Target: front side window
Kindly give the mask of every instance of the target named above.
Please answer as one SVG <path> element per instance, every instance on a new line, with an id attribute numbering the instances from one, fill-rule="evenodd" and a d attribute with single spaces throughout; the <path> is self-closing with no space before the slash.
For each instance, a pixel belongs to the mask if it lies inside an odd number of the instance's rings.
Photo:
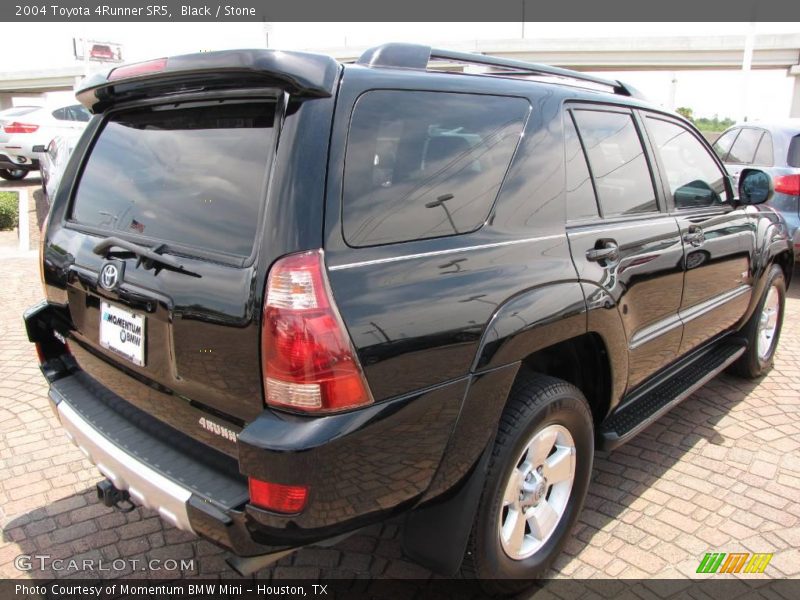
<path id="1" fill-rule="evenodd" d="M 722 162 L 726 161 L 729 152 L 741 129 L 733 129 L 724 133 L 713 143 L 712 147 Z"/>
<path id="2" fill-rule="evenodd" d="M 631 114 L 580 109 L 572 111 L 591 167 L 600 206 L 604 217 L 654 212 L 658 210 L 653 183 L 640 138 Z"/>
<path id="3" fill-rule="evenodd" d="M 343 190 L 343 231 L 346 242 L 353 247 L 369 246 L 467 233 L 480 227 L 488 216 L 521 136 L 530 106 L 526 99 L 453 93 L 378 90 L 365 93 L 356 103 L 352 116 L 346 151 Z"/>
<path id="4" fill-rule="evenodd" d="M 71 218 L 78 223 L 107 231 L 109 235 L 130 234 L 241 257 L 250 255 L 255 238 L 260 208 L 264 200 L 267 175 L 274 144 L 275 102 L 228 101 L 203 104 L 175 104 L 128 110 L 112 115 L 104 125 L 87 160 L 74 197 Z"/>
<path id="5" fill-rule="evenodd" d="M 652 117 L 647 117 L 647 125 L 665 172 L 676 209 L 680 209 L 713 206 L 722 202 L 726 195 L 724 179 L 725 175 L 705 148 L 689 130 L 675 123 Z"/>

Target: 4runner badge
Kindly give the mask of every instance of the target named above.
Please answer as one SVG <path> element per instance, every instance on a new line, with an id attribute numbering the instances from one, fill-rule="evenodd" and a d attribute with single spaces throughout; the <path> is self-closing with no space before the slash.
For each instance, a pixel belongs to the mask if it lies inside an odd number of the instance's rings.
<path id="1" fill-rule="evenodd" d="M 235 442 L 237 441 L 237 434 L 232 430 L 207 419 L 205 417 L 201 417 L 198 422 L 201 427 L 207 431 L 230 441 Z"/>

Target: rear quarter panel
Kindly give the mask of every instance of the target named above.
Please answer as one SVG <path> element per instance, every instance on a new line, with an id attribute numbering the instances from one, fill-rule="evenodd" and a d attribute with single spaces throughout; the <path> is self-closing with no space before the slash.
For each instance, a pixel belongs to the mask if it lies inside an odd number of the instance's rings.
<path id="1" fill-rule="evenodd" d="M 486 324 L 508 299 L 529 290 L 557 282 L 574 285 L 576 303 L 583 304 L 563 225 L 563 149 L 561 137 L 560 101 L 546 88 L 519 81 L 417 72 L 384 74 L 380 70 L 349 67 L 345 69 L 334 121 L 328 176 L 325 228 L 326 259 L 332 290 L 361 361 L 376 402 L 467 375 L 473 365 Z M 350 248 L 342 236 L 342 185 L 345 148 L 351 113 L 356 99 L 368 89 L 431 90 L 526 97 L 532 107 L 526 128 L 496 201 L 484 225 L 473 233 L 370 247 Z"/>

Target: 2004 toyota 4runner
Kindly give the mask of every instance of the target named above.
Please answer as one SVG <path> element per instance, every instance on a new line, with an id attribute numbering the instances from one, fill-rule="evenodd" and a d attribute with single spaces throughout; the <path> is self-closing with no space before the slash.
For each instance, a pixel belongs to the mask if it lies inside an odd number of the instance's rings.
<path id="1" fill-rule="evenodd" d="M 769 370 L 779 337 L 793 250 L 780 216 L 758 206 L 771 196 L 770 178 L 756 169 L 743 172 L 737 196 L 716 154 L 689 123 L 644 101 L 629 85 L 557 68 L 400 43 L 369 49 L 354 65 L 311 54 L 262 50 L 203 53 L 122 66 L 83 82 L 77 98 L 95 114 L 67 166 L 43 235 L 42 274 L 47 298 L 24 316 L 61 424 L 107 478 L 97 489 L 106 505 L 140 504 L 157 510 L 167 521 L 231 549 L 235 568 L 250 573 L 289 549 L 325 542 L 402 513 L 405 551 L 443 574 L 464 570 L 507 592 L 542 574 L 566 540 L 587 492 L 595 449 L 621 445 L 726 367 L 752 379 Z"/>

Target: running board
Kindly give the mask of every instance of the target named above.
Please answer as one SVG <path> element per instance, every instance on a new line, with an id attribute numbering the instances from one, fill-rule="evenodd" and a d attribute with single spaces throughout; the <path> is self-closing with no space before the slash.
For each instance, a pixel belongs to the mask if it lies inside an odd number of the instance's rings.
<path id="1" fill-rule="evenodd" d="M 629 398 L 623 400 L 620 407 L 602 423 L 597 433 L 597 444 L 600 449 L 611 450 L 627 442 L 720 373 L 744 353 L 746 346 L 740 339 L 724 339 L 677 363 L 668 369 L 653 382 L 646 384 Z"/>

